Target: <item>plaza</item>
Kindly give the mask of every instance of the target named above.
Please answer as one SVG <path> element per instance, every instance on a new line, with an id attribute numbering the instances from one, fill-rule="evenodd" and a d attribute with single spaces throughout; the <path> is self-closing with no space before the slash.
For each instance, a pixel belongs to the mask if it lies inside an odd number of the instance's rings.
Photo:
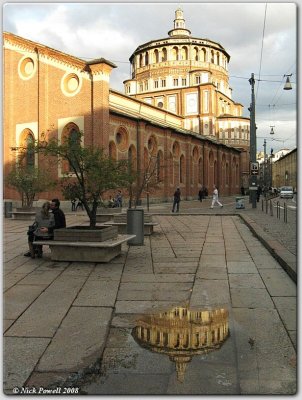
<path id="1" fill-rule="evenodd" d="M 32 259 L 22 256 L 26 249 L 26 221 L 4 220 L 4 391 L 7 394 L 22 390 L 57 390 L 61 393 L 68 388 L 84 394 L 294 394 L 296 390 L 296 284 L 272 255 L 270 249 L 274 246 L 274 252 L 291 268 L 295 269 L 296 250 L 293 244 L 296 240 L 295 211 L 286 223 L 263 212 L 259 203 L 255 211 L 247 202 L 245 210 L 235 210 L 233 197 L 221 198 L 224 209 L 209 210 L 210 200 L 181 202 L 180 214 L 171 214 L 171 204 L 166 203 L 151 205 L 150 210 L 157 224 L 152 235 L 145 237 L 143 246 L 123 246 L 121 255 L 109 263 L 53 262 L 47 246 L 42 259 Z M 180 363 L 177 350 L 173 351 L 173 357 L 159 339 L 156 351 L 146 344 L 142 346 L 133 333 L 139 322 L 151 315 L 155 322 L 158 314 L 179 310 L 189 314 L 210 312 L 218 309 L 227 311 L 228 334 L 221 345 L 210 351 L 196 350 L 187 345 L 185 363 Z M 67 213 L 67 226 L 88 222 L 84 213 Z M 175 326 L 168 333 L 172 338 L 179 323 L 169 321 L 168 326 Z M 277 240 L 286 230 L 288 242 Z M 160 326 L 155 324 L 152 328 L 156 331 Z M 254 235 L 248 226 L 256 230 Z"/>

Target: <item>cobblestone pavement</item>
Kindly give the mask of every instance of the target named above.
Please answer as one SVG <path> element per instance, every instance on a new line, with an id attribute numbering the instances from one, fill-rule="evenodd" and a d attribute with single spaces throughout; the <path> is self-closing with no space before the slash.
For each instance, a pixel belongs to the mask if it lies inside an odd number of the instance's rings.
<path id="1" fill-rule="evenodd" d="M 204 214 L 199 216 L 199 202 L 182 202 L 182 214 L 172 215 L 167 205 L 153 205 L 151 211 L 163 209 L 162 214 L 153 217 L 158 223 L 152 236 L 146 237 L 144 246 L 123 246 L 121 255 L 110 263 L 102 264 L 51 261 L 47 245 L 42 259 L 29 259 L 23 256 L 27 246 L 25 233 L 28 222 L 4 219 L 4 393 L 23 392 L 62 394 L 212 394 L 292 394 L 296 392 L 296 285 L 238 215 L 234 215 L 234 206 L 223 199 L 225 208 L 210 210 L 203 202 Z M 81 214 L 67 214 L 67 225 L 84 223 L 88 218 Z M 250 213 L 248 207 L 241 212 Z"/>

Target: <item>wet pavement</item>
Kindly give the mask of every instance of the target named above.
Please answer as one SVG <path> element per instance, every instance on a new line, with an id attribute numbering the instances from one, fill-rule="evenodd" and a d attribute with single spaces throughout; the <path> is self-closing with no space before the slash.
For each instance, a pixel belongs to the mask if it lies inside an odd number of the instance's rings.
<path id="1" fill-rule="evenodd" d="M 42 259 L 29 259 L 23 256 L 27 246 L 24 233 L 28 224 L 24 221 L 4 220 L 4 393 L 33 391 L 40 394 L 47 390 L 54 394 L 189 394 L 295 394 L 296 387 L 296 284 L 271 253 L 255 235 L 225 198 L 224 209 L 209 210 L 203 201 L 203 214 L 198 214 L 199 202 L 183 202 L 180 215 L 169 213 L 168 205 L 151 205 L 151 211 L 160 214 L 152 217 L 158 224 L 153 235 L 145 238 L 144 246 L 123 246 L 121 255 L 108 264 L 55 262 L 50 260 L 50 253 L 47 246 Z M 67 219 L 68 225 L 88 221 L 83 214 L 68 214 Z M 254 226 L 259 212 L 248 208 L 242 211 Z M 261 219 L 271 226 L 275 218 L 264 214 Z M 270 235 L 257 223 L 257 229 L 265 235 Z"/>

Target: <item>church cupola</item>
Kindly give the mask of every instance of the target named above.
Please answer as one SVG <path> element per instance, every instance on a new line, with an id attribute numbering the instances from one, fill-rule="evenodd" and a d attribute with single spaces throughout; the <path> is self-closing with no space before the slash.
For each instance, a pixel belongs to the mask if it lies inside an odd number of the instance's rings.
<path id="1" fill-rule="evenodd" d="M 191 31 L 185 28 L 185 21 L 183 16 L 183 12 L 181 8 L 178 8 L 175 12 L 174 29 L 173 29 L 168 32 L 169 36 L 173 37 L 176 36 L 189 36 L 191 35 Z"/>

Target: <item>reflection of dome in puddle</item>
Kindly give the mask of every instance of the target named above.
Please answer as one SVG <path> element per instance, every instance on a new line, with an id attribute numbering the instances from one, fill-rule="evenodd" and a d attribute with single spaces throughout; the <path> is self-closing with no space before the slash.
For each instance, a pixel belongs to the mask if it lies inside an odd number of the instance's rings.
<path id="1" fill-rule="evenodd" d="M 166 354 L 176 364 L 177 378 L 180 382 L 184 382 L 184 376 L 187 364 L 191 361 L 193 355 L 203 354 L 216 349 L 219 349 L 229 334 L 228 321 L 228 309 L 220 308 L 209 310 L 192 310 L 182 307 L 176 307 L 171 310 L 154 314 L 143 316 L 137 321 L 137 324 L 132 333 L 137 342 L 143 347 L 148 349 L 154 352 Z"/>

